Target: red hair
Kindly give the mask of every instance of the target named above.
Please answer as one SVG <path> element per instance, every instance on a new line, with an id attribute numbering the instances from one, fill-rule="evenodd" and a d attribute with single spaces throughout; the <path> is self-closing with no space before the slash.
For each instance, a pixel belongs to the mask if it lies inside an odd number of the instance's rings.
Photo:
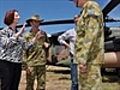
<path id="1" fill-rule="evenodd" d="M 12 24 L 14 20 L 14 16 L 15 12 L 19 12 L 18 11 L 14 9 L 12 10 L 7 11 L 4 19 L 4 23 L 7 25 L 8 25 Z"/>

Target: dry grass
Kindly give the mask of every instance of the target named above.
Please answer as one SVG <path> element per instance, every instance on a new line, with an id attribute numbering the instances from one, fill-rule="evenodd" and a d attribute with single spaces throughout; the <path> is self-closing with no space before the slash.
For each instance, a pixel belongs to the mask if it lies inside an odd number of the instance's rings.
<path id="1" fill-rule="evenodd" d="M 69 68 L 57 67 L 53 66 L 49 66 L 47 69 L 47 73 L 45 74 L 47 74 L 46 85 L 46 90 L 70 90 L 71 79 L 70 78 L 70 70 Z M 103 79 L 103 83 L 102 87 L 103 85 L 103 90 L 120 90 L 120 78 L 119 78 L 115 75 L 106 75 L 108 76 L 104 76 Z M 25 71 L 23 71 L 21 80 L 19 90 L 25 90 L 26 81 L 25 80 Z M 35 88 L 37 83 L 36 82 L 35 80 L 35 84 L 34 88 Z"/>

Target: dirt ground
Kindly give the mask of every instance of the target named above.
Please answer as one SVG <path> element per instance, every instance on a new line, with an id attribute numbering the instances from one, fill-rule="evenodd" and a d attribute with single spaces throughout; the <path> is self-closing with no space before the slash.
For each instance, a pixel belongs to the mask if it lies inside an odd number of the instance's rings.
<path id="1" fill-rule="evenodd" d="M 70 90 L 71 83 L 70 72 L 70 68 L 61 67 L 49 66 L 47 68 L 46 76 L 47 74 L 46 79 L 46 90 Z M 120 90 L 120 76 L 119 78 L 116 74 L 108 75 L 110 74 L 103 76 L 103 85 L 102 83 L 103 90 Z M 26 81 L 25 80 L 25 71 L 22 71 L 22 76 L 19 88 L 19 90 L 25 90 Z M 35 88 L 36 88 L 36 84 L 37 84 L 35 80 L 35 83 L 34 88 Z M 36 89 L 33 89 L 35 90 L 36 90 Z"/>
<path id="2" fill-rule="evenodd" d="M 70 75 L 70 68 L 61 67 L 49 66 L 47 67 L 47 71 L 46 76 L 47 74 L 46 79 L 46 90 L 70 90 L 70 82 L 71 84 Z M 26 83 L 25 78 L 26 78 L 25 75 L 25 71 L 22 71 L 22 77 L 20 83 L 19 90 L 25 90 Z M 34 89 L 35 87 L 36 89 L 36 86 L 37 82 L 35 81 Z"/>

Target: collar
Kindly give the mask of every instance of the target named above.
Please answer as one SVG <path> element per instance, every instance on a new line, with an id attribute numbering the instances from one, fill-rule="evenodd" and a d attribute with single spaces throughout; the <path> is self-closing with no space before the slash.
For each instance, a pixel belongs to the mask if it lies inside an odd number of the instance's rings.
<path id="1" fill-rule="evenodd" d="M 91 0 L 87 1 L 83 6 L 84 9 L 87 5 L 88 5 Z"/>

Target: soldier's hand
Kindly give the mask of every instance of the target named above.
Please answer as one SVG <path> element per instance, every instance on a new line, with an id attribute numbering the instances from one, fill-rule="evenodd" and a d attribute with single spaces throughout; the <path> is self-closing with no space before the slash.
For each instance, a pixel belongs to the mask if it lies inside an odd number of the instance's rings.
<path id="1" fill-rule="evenodd" d="M 46 47 L 44 48 L 48 48 L 49 44 L 50 43 L 45 42 L 42 44 Z"/>
<path id="2" fill-rule="evenodd" d="M 40 38 L 44 36 L 44 35 L 41 30 L 37 32 L 35 36 L 35 37 L 31 40 L 35 42 Z"/>
<path id="3" fill-rule="evenodd" d="M 31 73 L 31 68 L 29 67 L 26 68 L 26 73 Z"/>
<path id="4" fill-rule="evenodd" d="M 79 68 L 81 73 L 86 73 L 87 71 L 87 65 L 83 64 L 79 64 Z"/>
<path id="5" fill-rule="evenodd" d="M 38 39 L 44 36 L 43 32 L 41 31 L 42 30 L 38 31 L 35 37 Z"/>

